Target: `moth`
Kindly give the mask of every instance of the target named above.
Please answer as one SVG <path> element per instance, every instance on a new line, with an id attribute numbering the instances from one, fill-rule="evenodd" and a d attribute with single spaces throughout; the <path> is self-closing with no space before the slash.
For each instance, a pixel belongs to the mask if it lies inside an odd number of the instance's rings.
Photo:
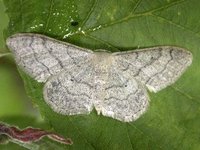
<path id="1" fill-rule="evenodd" d="M 109 117 L 125 122 L 133 121 L 139 118 L 147 109 L 149 105 L 149 99 L 147 89 L 153 92 L 157 92 L 174 83 L 192 63 L 192 54 L 188 51 L 182 48 L 170 46 L 161 46 L 130 51 L 117 52 L 113 53 L 101 49 L 94 51 L 83 48 L 64 42 L 59 41 L 43 35 L 27 33 L 20 34 L 15 34 L 7 39 L 7 47 L 13 52 L 17 65 L 33 78 L 39 82 L 45 83 L 43 90 L 44 100 L 54 111 L 60 114 L 67 115 L 89 114 L 94 107 L 96 109 L 97 113 Z"/>

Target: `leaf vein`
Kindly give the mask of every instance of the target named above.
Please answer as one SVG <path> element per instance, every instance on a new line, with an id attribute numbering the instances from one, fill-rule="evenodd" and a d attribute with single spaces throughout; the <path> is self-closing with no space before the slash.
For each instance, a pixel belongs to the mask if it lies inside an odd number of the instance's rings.
<path id="1" fill-rule="evenodd" d="M 6 56 L 11 55 L 11 53 L 9 52 L 5 53 L 0 53 L 0 58 Z"/>
<path id="2" fill-rule="evenodd" d="M 118 48 L 111 44 L 103 40 L 91 35 L 87 34 L 84 35 L 94 40 L 104 44 L 105 46 L 105 44 L 109 47 L 110 47 L 116 51 L 120 51 Z"/>
<path id="3" fill-rule="evenodd" d="M 54 1 L 53 3 L 54 0 L 51 0 L 50 3 L 49 12 L 47 18 L 47 20 L 45 26 L 43 34 L 44 33 L 45 33 L 49 25 L 50 20 L 53 8 Z"/>
<path id="4" fill-rule="evenodd" d="M 88 14 L 83 21 L 80 27 L 81 29 L 83 27 L 90 17 L 92 13 L 93 13 L 95 8 L 98 1 L 99 0 L 95 0 Z"/>
<path id="5" fill-rule="evenodd" d="M 25 24 L 24 23 L 23 10 L 22 11 L 23 5 L 23 0 L 20 0 L 20 8 L 21 14 L 20 12 L 21 22 L 22 27 L 21 25 L 22 30 L 24 30 Z"/>
<path id="6" fill-rule="evenodd" d="M 150 10 L 149 10 L 146 12 L 135 14 L 129 15 L 118 20 L 112 21 L 114 22 L 106 23 L 101 25 L 101 28 L 98 28 L 99 26 L 100 25 L 92 27 L 85 30 L 84 33 L 92 32 L 105 28 L 112 26 L 119 23 L 123 23 L 124 22 L 135 18 L 144 16 L 148 16 L 153 15 L 151 14 L 157 11 L 162 10 L 169 7 L 173 7 L 172 6 L 180 4 L 188 0 L 180 0 L 169 4 L 162 7 L 157 8 Z M 79 32 L 75 33 L 72 35 L 79 33 Z"/>
<path id="7" fill-rule="evenodd" d="M 125 124 L 127 134 L 128 140 L 131 146 L 131 149 L 134 150 L 133 145 L 131 141 L 130 136 L 128 130 L 127 124 Z"/>
<path id="8" fill-rule="evenodd" d="M 142 1 L 143 0 L 138 0 L 135 5 L 131 13 L 129 14 L 133 14 L 135 11 L 139 6 Z"/>
<path id="9" fill-rule="evenodd" d="M 160 149 L 164 149 L 159 145 L 157 145 L 159 144 L 155 142 L 152 137 L 151 137 L 147 135 L 141 130 L 134 125 L 130 123 L 128 123 L 129 125 L 133 127 L 137 130 L 142 134 L 144 135 L 150 140 L 155 143 L 155 145 Z"/>
<path id="10" fill-rule="evenodd" d="M 75 125 L 74 124 L 72 120 L 71 120 L 69 116 L 68 118 L 71 123 L 76 129 L 78 131 L 79 135 L 81 135 L 87 144 L 88 144 L 95 150 L 94 144 L 93 146 L 90 142 L 89 142 L 85 136 L 82 135 L 84 134 L 82 134 L 80 129 Z"/>
<path id="11" fill-rule="evenodd" d="M 157 18 L 166 22 L 170 24 L 171 25 L 173 25 L 181 29 L 186 30 L 190 32 L 199 38 L 200 38 L 200 34 L 196 32 L 195 32 L 189 28 L 186 27 L 181 25 L 182 24 L 178 24 L 174 22 L 171 20 L 169 20 L 163 17 L 153 14 L 151 14 L 152 16 L 157 17 Z"/>
<path id="12" fill-rule="evenodd" d="M 172 89 L 177 92 L 189 99 L 192 100 L 193 100 L 200 104 L 200 101 L 196 100 L 196 98 L 192 97 L 192 96 L 185 92 L 181 91 L 182 90 L 176 87 L 172 86 L 171 87 Z"/>

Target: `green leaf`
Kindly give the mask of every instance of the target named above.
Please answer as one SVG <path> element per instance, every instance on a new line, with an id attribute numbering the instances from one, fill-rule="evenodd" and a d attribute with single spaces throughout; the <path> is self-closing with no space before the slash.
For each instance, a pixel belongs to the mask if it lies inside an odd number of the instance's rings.
<path id="1" fill-rule="evenodd" d="M 200 149 L 199 137 L 200 133 L 199 127 L 200 123 L 199 114 L 200 116 L 200 85 L 200 73 L 199 69 L 200 45 L 200 1 L 196 0 L 168 0 L 164 1 L 154 0 L 150 1 L 140 0 L 77 0 L 31 0 L 27 1 L 23 0 L 4 0 L 10 20 L 7 32 L 9 36 L 18 32 L 35 32 L 50 36 L 60 40 L 67 41 L 76 45 L 92 49 L 98 49 L 98 48 L 115 51 L 135 49 L 139 47 L 150 47 L 160 45 L 174 45 L 185 48 L 192 52 L 194 57 L 192 65 L 176 83 L 156 94 L 150 93 L 150 106 L 147 112 L 135 122 L 128 123 L 124 123 L 102 116 L 98 116 L 94 110 L 90 115 L 68 116 L 63 116 L 53 112 L 50 108 L 44 101 L 42 93 L 43 84 L 39 84 L 28 76 L 24 72 L 20 71 L 28 93 L 39 108 L 42 114 L 45 118 L 57 132 L 72 138 L 74 144 L 68 149 L 154 149 Z"/>
<path id="2" fill-rule="evenodd" d="M 3 36 L 3 34 L 2 34 L 8 23 L 8 18 L 4 12 L 5 10 L 5 8 L 3 4 L 3 1 L 0 0 L 0 19 L 1 17 L 0 26 L 0 53 L 1 53 L 6 51 L 5 46 L 5 42 Z"/>
<path id="3" fill-rule="evenodd" d="M 27 96 L 24 89 L 21 79 L 19 75 L 14 61 L 11 54 L 7 48 L 6 50 L 5 39 L 3 36 L 3 32 L 6 27 L 7 27 L 8 21 L 8 17 L 4 11 L 5 11 L 5 7 L 2 0 L 0 0 L 0 19 L 1 17 L 0 26 L 0 118 L 1 116 L 20 115 L 25 113 L 28 114 L 34 114 L 32 113 L 36 111 L 32 111 L 31 106 L 32 105 L 27 102 Z"/>
<path id="4" fill-rule="evenodd" d="M 31 110 L 30 112 L 31 107 L 27 108 L 28 107 L 28 103 L 25 101 L 27 97 L 26 96 L 25 91 L 22 85 L 21 86 L 22 82 L 19 75 L 15 64 L 10 54 L 10 52 L 9 55 L 5 55 L 9 53 L 5 53 L 1 54 L 0 52 L 0 117 L 10 115 L 17 115 L 24 114 L 25 112 L 30 114 Z"/>
<path id="5" fill-rule="evenodd" d="M 5 53 L 6 52 L 2 53 L 0 51 L 0 58 L 6 56 L 10 55 L 12 53 L 7 53 L 9 52 Z"/>

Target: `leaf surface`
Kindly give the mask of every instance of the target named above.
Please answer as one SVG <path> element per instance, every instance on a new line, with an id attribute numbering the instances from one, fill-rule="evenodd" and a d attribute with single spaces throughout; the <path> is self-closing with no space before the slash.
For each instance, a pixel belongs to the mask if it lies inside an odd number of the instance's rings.
<path id="1" fill-rule="evenodd" d="M 138 0 L 75 0 L 32 0 L 28 1 L 22 0 L 4 0 L 10 20 L 7 32 L 7 36 L 20 32 L 34 32 L 42 34 L 80 46 L 92 49 L 104 49 L 112 51 L 120 51 L 146 47 L 151 47 L 161 45 L 173 45 L 185 48 L 192 52 L 194 57 L 192 65 L 182 76 L 176 83 L 156 94 L 150 93 L 150 106 L 147 112 L 140 118 L 136 121 L 131 123 L 123 123 L 112 119 L 97 115 L 94 110 L 90 115 L 70 116 L 66 116 L 60 115 L 52 111 L 44 101 L 42 93 L 43 84 L 38 83 L 20 70 L 22 76 L 28 93 L 39 108 L 41 113 L 54 129 L 59 133 L 71 138 L 74 144 L 67 149 L 128 149 L 200 149 L 199 138 L 200 132 L 199 128 L 200 122 L 200 96 L 199 92 L 200 74 L 199 68 L 200 50 L 199 51 L 200 43 L 200 1 L 196 0 L 168 0 L 164 1 L 154 0 L 150 1 Z"/>

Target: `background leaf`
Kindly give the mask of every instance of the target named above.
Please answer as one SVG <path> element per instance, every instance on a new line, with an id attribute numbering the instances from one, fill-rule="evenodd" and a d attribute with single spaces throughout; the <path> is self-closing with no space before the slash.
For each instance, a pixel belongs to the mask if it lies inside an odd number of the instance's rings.
<path id="1" fill-rule="evenodd" d="M 6 51 L 5 46 L 5 42 L 3 37 L 3 33 L 2 35 L 4 28 L 6 28 L 8 23 L 8 18 L 5 14 L 4 12 L 5 10 L 5 6 L 4 8 L 3 2 L 4 1 L 0 0 L 0 19 L 1 17 L 0 26 L 0 33 L 1 31 L 0 38 L 0 53 L 2 53 Z"/>
<path id="2" fill-rule="evenodd" d="M 83 0 L 31 0 L 27 1 L 23 0 L 4 0 L 6 6 L 8 15 L 10 19 L 6 37 L 18 32 L 34 32 L 46 35 L 84 47 L 92 49 L 104 49 L 112 51 L 118 51 L 134 49 L 141 47 L 150 47 L 160 45 L 174 45 L 185 48 L 192 52 L 194 57 L 192 65 L 176 83 L 156 94 L 150 93 L 151 102 L 148 111 L 140 118 L 136 121 L 131 123 L 124 123 L 105 117 L 96 115 L 94 110 L 90 115 L 70 116 L 62 116 L 52 111 L 48 105 L 44 102 L 42 92 L 43 84 L 39 84 L 28 76 L 24 72 L 20 71 L 23 80 L 28 93 L 39 108 L 41 113 L 53 128 L 59 133 L 72 138 L 74 144 L 66 148 L 73 149 L 172 149 L 200 149 L 199 139 L 200 131 L 199 129 L 200 121 L 199 117 L 200 113 L 200 85 L 199 87 L 200 80 L 199 61 L 200 53 L 199 49 L 200 45 L 200 1 L 196 0 L 168 0 L 164 1 L 154 0 L 150 1 L 138 0 Z"/>
<path id="3" fill-rule="evenodd" d="M 5 41 L 5 37 L 3 37 L 3 33 L 5 29 L 8 24 L 8 17 L 5 13 L 5 6 L 3 5 L 3 1 L 0 1 L 0 19 L 1 17 L 0 26 L 0 76 L 0 117 L 4 116 L 17 115 L 28 114 L 32 114 L 36 112 L 37 111 L 33 111 L 32 107 L 29 101 L 27 101 L 27 96 L 25 93 L 24 87 L 18 72 L 14 61 L 10 54 L 11 54 L 8 49 L 6 49 Z"/>

